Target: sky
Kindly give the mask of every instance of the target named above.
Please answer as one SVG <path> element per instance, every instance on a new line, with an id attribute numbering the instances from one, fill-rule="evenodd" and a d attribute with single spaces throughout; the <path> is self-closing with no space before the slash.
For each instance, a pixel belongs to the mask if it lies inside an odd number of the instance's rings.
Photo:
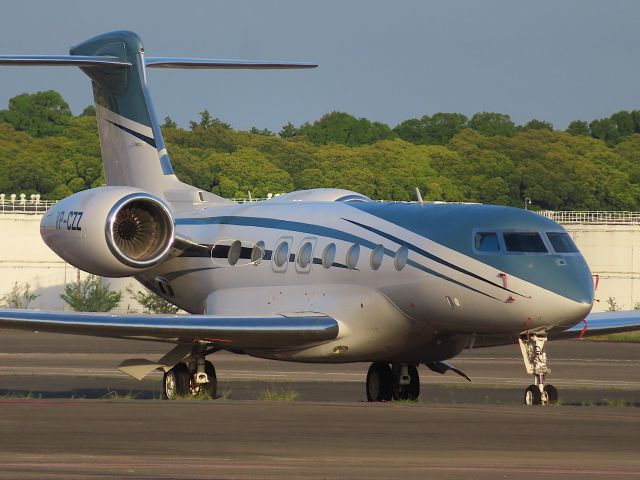
<path id="1" fill-rule="evenodd" d="M 403 120 L 441 112 L 458 112 L 470 116 L 483 110 L 509 114 L 518 125 L 535 118 L 552 122 L 557 129 L 564 129 L 572 119 L 588 120 L 608 116 L 617 111 L 640 109 L 640 54 L 637 49 L 640 2 L 633 0 L 600 1 L 590 0 L 455 0 L 439 1 L 417 0 L 297 0 L 121 1 L 66 0 L 48 1 L 23 0 L 3 2 L 0 20 L 0 54 L 67 54 L 70 47 L 100 33 L 122 29 L 133 30 L 143 38 L 146 55 L 308 61 L 320 64 L 316 70 L 282 71 L 150 70 L 148 79 L 158 118 L 169 116 L 184 128 L 205 109 L 237 129 L 262 128 L 278 131 L 287 121 L 297 125 L 336 110 L 395 126 Z M 59 91 L 77 114 L 93 100 L 89 81 L 77 68 L 7 67 L 0 69 L 0 108 L 6 108 L 9 99 L 17 94 L 52 89 Z"/>

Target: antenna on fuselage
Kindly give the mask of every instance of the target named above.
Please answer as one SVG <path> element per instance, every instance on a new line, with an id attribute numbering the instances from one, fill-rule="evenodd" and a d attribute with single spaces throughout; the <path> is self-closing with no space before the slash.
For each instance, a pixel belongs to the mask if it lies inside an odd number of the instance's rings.
<path id="1" fill-rule="evenodd" d="M 424 201 L 419 188 L 420 187 L 416 186 L 415 189 L 418 203 L 422 206 L 424 205 Z"/>

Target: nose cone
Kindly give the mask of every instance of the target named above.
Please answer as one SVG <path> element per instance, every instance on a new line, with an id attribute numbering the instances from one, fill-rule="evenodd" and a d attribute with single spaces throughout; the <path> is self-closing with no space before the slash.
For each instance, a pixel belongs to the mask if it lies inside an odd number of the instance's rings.
<path id="1" fill-rule="evenodd" d="M 550 290 L 578 304 L 582 305 L 591 309 L 594 299 L 594 286 L 592 274 L 584 258 L 580 255 L 575 255 L 570 257 L 566 256 L 561 261 L 563 266 L 559 268 L 549 269 L 548 272 L 549 276 L 546 282 L 546 287 Z M 553 261 L 557 263 L 558 259 Z"/>
<path id="2" fill-rule="evenodd" d="M 570 274 L 573 278 L 574 287 L 570 290 L 571 294 L 569 298 L 580 304 L 588 305 L 590 310 L 594 301 L 594 284 L 592 274 L 586 262 L 582 256 L 578 256 L 569 269 Z"/>

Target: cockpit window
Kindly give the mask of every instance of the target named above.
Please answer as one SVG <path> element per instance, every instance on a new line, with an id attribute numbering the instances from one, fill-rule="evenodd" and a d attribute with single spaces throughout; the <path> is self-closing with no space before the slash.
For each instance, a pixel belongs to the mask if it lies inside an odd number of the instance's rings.
<path id="1" fill-rule="evenodd" d="M 500 252 L 500 247 L 497 235 L 495 232 L 478 232 L 475 236 L 475 250 L 482 252 Z"/>
<path id="2" fill-rule="evenodd" d="M 562 232 L 547 232 L 547 236 L 552 246 L 556 253 L 578 253 L 579 251 L 569 234 Z"/>
<path id="3" fill-rule="evenodd" d="M 503 234 L 507 251 L 512 252 L 535 253 L 549 253 L 539 233 L 535 232 L 520 232 L 516 233 L 508 232 L 503 233 Z"/>

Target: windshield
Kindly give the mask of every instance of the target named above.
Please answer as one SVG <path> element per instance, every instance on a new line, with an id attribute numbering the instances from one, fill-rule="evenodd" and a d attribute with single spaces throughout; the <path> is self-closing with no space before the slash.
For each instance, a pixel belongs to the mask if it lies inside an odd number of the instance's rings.
<path id="1" fill-rule="evenodd" d="M 505 232 L 503 235 L 507 251 L 512 252 L 537 253 L 549 253 L 539 233 L 535 232 L 519 232 L 515 233 L 511 232 Z"/>

